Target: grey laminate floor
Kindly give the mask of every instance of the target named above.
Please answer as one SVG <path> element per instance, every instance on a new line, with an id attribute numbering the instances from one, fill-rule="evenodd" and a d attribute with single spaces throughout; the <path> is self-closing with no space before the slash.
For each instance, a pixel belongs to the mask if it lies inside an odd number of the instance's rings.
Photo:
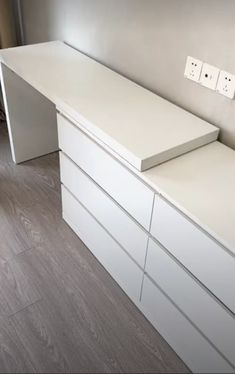
<path id="1" fill-rule="evenodd" d="M 107 373 L 188 372 L 186 367 L 163 339 L 151 326 L 77 237 L 61 219 L 59 171 L 57 154 L 52 154 L 17 166 L 12 163 L 5 126 L 0 125 L 0 372 L 5 373 L 60 373 Z"/>

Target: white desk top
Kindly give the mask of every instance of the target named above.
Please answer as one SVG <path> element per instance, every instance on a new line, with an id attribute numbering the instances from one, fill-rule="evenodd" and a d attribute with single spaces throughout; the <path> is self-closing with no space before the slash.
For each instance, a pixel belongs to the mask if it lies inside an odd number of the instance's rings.
<path id="1" fill-rule="evenodd" d="M 58 109 L 64 112 L 82 124 L 85 128 L 137 169 L 143 170 L 217 139 L 218 133 L 217 128 L 165 100 L 116 73 L 61 42 L 57 41 L 4 50 L 0 51 L 0 60 L 12 70 L 45 96 L 55 103 Z"/>
<path id="2" fill-rule="evenodd" d="M 217 141 L 205 146 L 139 174 L 140 177 L 168 200 L 209 233 L 222 244 L 229 249 L 235 254 L 235 151 Z"/>

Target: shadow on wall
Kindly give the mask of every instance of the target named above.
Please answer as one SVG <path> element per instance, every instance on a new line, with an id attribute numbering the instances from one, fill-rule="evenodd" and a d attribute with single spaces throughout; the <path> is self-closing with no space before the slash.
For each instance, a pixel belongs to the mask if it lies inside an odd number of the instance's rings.
<path id="1" fill-rule="evenodd" d="M 7 48 L 16 46 L 17 44 L 16 36 L 15 19 L 13 4 L 14 3 L 10 0 L 0 0 L 0 48 Z"/>

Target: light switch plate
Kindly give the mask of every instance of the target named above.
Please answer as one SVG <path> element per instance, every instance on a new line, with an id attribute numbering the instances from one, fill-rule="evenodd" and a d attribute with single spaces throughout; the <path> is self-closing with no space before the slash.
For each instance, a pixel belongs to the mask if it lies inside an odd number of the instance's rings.
<path id="1" fill-rule="evenodd" d="M 187 78 L 196 82 L 198 82 L 200 77 L 202 66 L 203 65 L 202 61 L 201 61 L 190 56 L 187 57 L 187 58 L 184 75 Z"/>
<path id="2" fill-rule="evenodd" d="M 235 76 L 225 71 L 220 71 L 220 73 L 216 89 L 216 91 L 225 96 L 231 99 L 233 99 L 235 94 Z"/>
<path id="3" fill-rule="evenodd" d="M 202 67 L 202 69 L 199 82 L 202 85 L 215 91 L 217 83 L 220 70 L 216 67 L 213 66 L 206 63 L 204 63 Z"/>

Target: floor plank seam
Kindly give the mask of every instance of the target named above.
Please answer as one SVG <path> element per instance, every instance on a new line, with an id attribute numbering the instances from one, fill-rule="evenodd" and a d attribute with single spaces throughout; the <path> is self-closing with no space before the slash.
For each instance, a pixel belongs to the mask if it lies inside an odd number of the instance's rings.
<path id="1" fill-rule="evenodd" d="M 36 304 L 43 301 L 43 297 L 40 297 L 40 298 L 32 303 L 29 304 L 16 312 L 13 313 L 7 316 L 9 320 L 18 314 L 26 310 L 30 307 L 31 307 Z"/>
<path id="2" fill-rule="evenodd" d="M 28 248 L 26 248 L 20 252 L 13 255 L 12 258 L 11 258 L 8 260 L 6 261 L 10 261 L 9 263 L 15 258 L 17 258 L 26 253 L 37 249 L 37 244 L 36 244 L 32 246 L 31 246 Z"/>

